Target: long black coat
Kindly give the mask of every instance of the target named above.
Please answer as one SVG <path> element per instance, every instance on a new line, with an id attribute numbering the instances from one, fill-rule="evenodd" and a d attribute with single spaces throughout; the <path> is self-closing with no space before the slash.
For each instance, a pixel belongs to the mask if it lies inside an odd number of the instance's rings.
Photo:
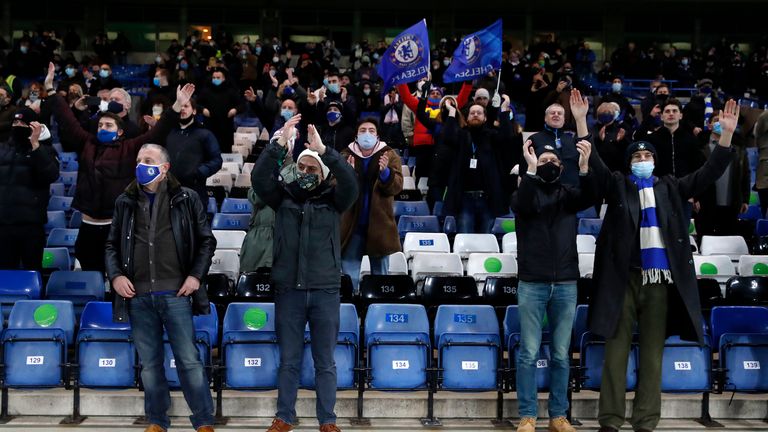
<path id="1" fill-rule="evenodd" d="M 610 172 L 597 153 L 593 152 L 589 162 L 596 179 L 598 194 L 606 199 L 608 207 L 597 243 L 593 276 L 595 289 L 589 309 L 589 330 L 606 338 L 613 338 L 619 322 L 628 285 L 633 241 L 627 241 L 636 235 L 639 223 L 640 205 L 638 189 L 629 177 L 617 172 Z M 670 289 L 667 322 L 667 335 L 680 335 L 683 339 L 696 340 L 703 344 L 702 319 L 693 258 L 689 243 L 687 224 L 683 217 L 682 203 L 687 199 L 701 193 L 721 176 L 733 157 L 732 149 L 718 146 L 704 165 L 696 171 L 680 179 L 669 175 L 654 179 L 654 190 L 657 215 L 663 240 L 666 246 L 675 289 Z"/>

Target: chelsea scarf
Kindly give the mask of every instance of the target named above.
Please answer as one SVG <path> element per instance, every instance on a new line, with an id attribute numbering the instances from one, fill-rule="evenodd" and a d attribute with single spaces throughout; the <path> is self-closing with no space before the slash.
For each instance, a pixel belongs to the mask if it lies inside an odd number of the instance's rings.
<path id="1" fill-rule="evenodd" d="M 638 188 L 641 212 L 640 233 L 640 254 L 643 280 L 642 285 L 673 282 L 667 253 L 658 223 L 653 185 L 654 179 L 653 175 L 645 180 L 630 174 L 630 179 Z"/>

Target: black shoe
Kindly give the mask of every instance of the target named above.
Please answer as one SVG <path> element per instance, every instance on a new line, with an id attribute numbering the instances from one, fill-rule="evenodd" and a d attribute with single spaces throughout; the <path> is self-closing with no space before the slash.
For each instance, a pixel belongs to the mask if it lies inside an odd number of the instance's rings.
<path id="1" fill-rule="evenodd" d="M 608 426 L 601 426 L 598 432 L 618 432 L 618 429 L 613 428 Z"/>
<path id="2" fill-rule="evenodd" d="M 648 429 L 641 428 L 643 429 L 638 429 L 634 432 L 653 432 L 652 430 Z"/>

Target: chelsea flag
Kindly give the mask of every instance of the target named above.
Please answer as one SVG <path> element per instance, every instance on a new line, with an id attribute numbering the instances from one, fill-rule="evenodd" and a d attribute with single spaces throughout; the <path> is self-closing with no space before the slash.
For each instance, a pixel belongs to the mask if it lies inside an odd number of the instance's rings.
<path id="1" fill-rule="evenodd" d="M 443 81 L 447 83 L 470 80 L 484 76 L 493 70 L 501 68 L 502 38 L 502 22 L 500 18 L 492 25 L 475 33 L 466 36 L 455 50 L 451 63 L 443 75 Z"/>
<path id="2" fill-rule="evenodd" d="M 427 76 L 430 62 L 430 49 L 425 19 L 420 21 L 397 36 L 384 54 L 376 71 L 384 80 L 383 92 L 396 85 L 415 81 Z"/>

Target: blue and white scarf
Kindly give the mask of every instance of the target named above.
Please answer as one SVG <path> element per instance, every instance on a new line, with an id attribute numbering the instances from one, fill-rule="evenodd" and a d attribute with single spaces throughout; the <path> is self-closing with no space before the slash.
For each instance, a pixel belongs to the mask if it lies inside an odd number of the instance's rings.
<path id="1" fill-rule="evenodd" d="M 673 282 L 667 253 L 658 222 L 654 190 L 653 191 L 654 176 L 645 179 L 641 179 L 634 175 L 630 175 L 630 179 L 638 188 L 641 212 L 640 231 L 640 252 L 643 280 L 642 285 Z"/>

